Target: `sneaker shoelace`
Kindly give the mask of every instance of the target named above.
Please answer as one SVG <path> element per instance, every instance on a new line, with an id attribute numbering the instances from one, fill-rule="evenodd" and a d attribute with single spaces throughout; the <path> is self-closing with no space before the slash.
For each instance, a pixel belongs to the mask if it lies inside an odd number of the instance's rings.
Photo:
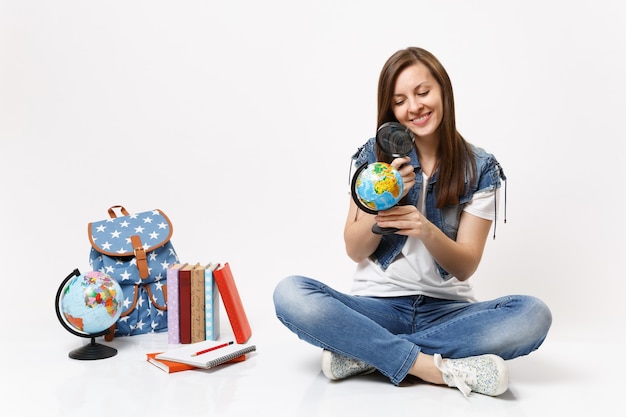
<path id="1" fill-rule="evenodd" d="M 465 368 L 456 367 L 448 361 L 444 361 L 440 354 L 435 354 L 434 357 L 435 364 L 440 371 L 446 376 L 451 377 L 455 387 L 456 387 L 462 392 L 465 397 L 468 397 L 472 390 L 472 389 L 468 382 L 473 385 L 476 385 L 477 381 L 477 377 L 476 372 L 473 372 Z"/>

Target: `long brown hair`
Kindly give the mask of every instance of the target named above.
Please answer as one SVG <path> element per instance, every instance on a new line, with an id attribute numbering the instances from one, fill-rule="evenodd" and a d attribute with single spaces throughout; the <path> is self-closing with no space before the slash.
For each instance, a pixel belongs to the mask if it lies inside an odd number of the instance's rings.
<path id="1" fill-rule="evenodd" d="M 397 121 L 392 108 L 395 84 L 399 74 L 408 67 L 417 63 L 421 63 L 426 66 L 441 88 L 443 107 L 443 117 L 438 132 L 440 137 L 437 163 L 438 177 L 436 185 L 437 207 L 441 208 L 451 204 L 458 204 L 460 198 L 465 192 L 466 175 L 471 185 L 476 179 L 476 164 L 469 144 L 456 129 L 455 112 L 452 84 L 446 70 L 437 58 L 429 52 L 421 48 L 415 47 L 410 47 L 398 51 L 391 56 L 384 65 L 379 76 L 378 91 L 378 115 L 377 126 L 381 126 L 384 122 Z M 380 160 L 384 160 L 385 156 L 377 148 L 377 156 Z"/>

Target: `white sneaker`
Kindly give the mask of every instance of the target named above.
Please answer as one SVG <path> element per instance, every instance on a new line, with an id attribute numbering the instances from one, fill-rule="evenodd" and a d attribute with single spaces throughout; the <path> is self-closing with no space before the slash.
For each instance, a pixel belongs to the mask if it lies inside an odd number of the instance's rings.
<path id="1" fill-rule="evenodd" d="M 338 380 L 353 376 L 367 374 L 374 372 L 375 368 L 359 360 L 353 359 L 327 350 L 323 350 L 322 357 L 322 371 L 326 377 L 332 380 Z"/>
<path id="2" fill-rule="evenodd" d="M 492 396 L 497 396 L 505 392 L 508 388 L 509 374 L 505 363 L 503 359 L 496 355 L 490 354 L 457 359 L 444 359 L 438 354 L 434 354 L 434 360 L 435 364 L 442 373 L 444 380 L 448 386 L 457 388 L 467 397 L 472 391 L 482 394 Z"/>

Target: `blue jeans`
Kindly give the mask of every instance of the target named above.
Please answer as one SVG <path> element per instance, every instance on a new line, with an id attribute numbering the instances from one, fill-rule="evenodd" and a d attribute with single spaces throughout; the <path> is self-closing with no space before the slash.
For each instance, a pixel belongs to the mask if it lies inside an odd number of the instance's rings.
<path id="1" fill-rule="evenodd" d="M 537 349 L 543 342 L 551 325 L 552 317 L 549 308 L 540 300 L 531 296 L 513 295 L 482 302 L 464 302 L 439 299 L 420 295 L 396 297 L 369 297 L 348 295 L 335 290 L 318 281 L 303 276 L 291 276 L 279 282 L 274 292 L 274 304 L 278 319 L 301 339 L 311 344 L 370 364 L 397 385 L 406 377 L 419 352 L 432 355 L 439 352 L 444 358 L 458 358 L 493 353 L 506 360 L 527 354 Z"/>

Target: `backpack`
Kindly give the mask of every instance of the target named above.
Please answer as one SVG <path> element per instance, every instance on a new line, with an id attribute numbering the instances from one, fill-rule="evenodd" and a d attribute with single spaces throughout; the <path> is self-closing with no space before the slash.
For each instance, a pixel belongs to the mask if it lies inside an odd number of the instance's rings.
<path id="1" fill-rule="evenodd" d="M 91 245 L 89 260 L 92 270 L 106 273 L 118 282 L 122 288 L 124 297 L 121 316 L 105 336 L 105 340 L 110 341 L 115 336 L 124 336 L 167 331 L 167 296 L 166 273 L 168 266 L 179 261 L 170 239 L 173 232 L 173 227 L 168 217 L 159 209 L 131 214 L 122 206 L 117 205 L 108 209 L 109 219 L 88 223 L 88 234 Z M 120 211 L 119 217 L 115 210 Z"/>

